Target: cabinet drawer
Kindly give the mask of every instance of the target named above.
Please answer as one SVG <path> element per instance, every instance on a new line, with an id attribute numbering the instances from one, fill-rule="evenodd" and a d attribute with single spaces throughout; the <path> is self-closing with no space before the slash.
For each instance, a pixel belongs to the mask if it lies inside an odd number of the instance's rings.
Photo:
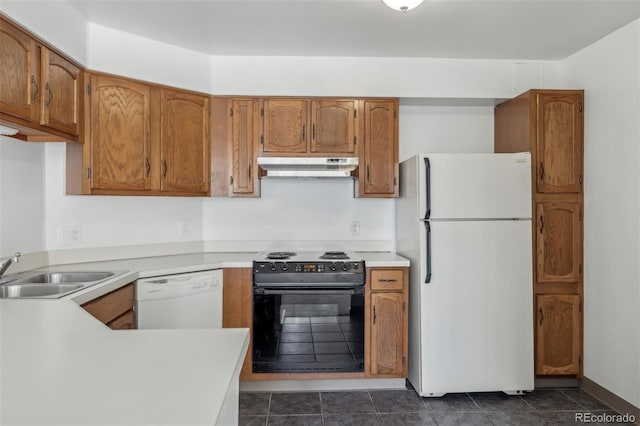
<path id="1" fill-rule="evenodd" d="M 107 324 L 107 326 L 114 330 L 132 329 L 136 329 L 135 317 L 135 313 L 133 310 L 129 310 L 124 314 L 118 317 Z"/>
<path id="2" fill-rule="evenodd" d="M 134 282 L 98 298 L 83 305 L 82 306 L 85 310 L 102 322 L 107 324 L 127 312 L 133 309 L 134 299 Z"/>
<path id="3" fill-rule="evenodd" d="M 404 278 L 402 270 L 387 270 L 382 269 L 378 270 L 371 270 L 371 290 L 402 290 L 404 286 Z"/>

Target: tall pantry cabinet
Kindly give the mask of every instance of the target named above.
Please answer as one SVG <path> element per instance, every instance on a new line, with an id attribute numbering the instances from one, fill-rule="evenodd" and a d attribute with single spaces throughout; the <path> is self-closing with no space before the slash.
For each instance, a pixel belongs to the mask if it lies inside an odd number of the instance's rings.
<path id="1" fill-rule="evenodd" d="M 532 156 L 532 185 L 533 275 L 535 339 L 535 372 L 537 376 L 582 376 L 583 305 L 583 115 L 584 95 L 582 90 L 531 90 L 495 107 L 495 152 L 519 152 L 530 151 Z"/>

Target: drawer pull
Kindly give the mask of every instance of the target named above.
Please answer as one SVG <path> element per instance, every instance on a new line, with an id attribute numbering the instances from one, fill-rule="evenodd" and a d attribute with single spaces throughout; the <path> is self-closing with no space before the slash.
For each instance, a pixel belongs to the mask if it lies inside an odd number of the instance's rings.
<path id="1" fill-rule="evenodd" d="M 397 282 L 399 280 L 395 279 L 392 279 L 382 278 L 377 280 L 380 282 L 385 283 Z"/>

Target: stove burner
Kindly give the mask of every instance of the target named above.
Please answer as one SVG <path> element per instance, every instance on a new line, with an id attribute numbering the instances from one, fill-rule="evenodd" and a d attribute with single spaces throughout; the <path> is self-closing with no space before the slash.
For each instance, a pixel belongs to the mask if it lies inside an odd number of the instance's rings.
<path id="1" fill-rule="evenodd" d="M 288 259 L 291 257 L 296 255 L 296 253 L 292 252 L 269 252 L 266 257 L 267 259 L 280 260 Z"/>
<path id="2" fill-rule="evenodd" d="M 325 259 L 349 259 L 349 257 L 345 252 L 341 251 L 328 251 L 326 252 L 320 256 L 320 258 Z"/>

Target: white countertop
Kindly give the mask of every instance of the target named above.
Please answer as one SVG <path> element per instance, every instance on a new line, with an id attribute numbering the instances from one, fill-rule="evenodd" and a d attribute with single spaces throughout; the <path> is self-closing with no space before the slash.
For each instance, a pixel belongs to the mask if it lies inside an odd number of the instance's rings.
<path id="1" fill-rule="evenodd" d="M 0 424 L 77 425 L 214 425 L 231 382 L 237 379 L 249 342 L 249 329 L 195 330 L 111 330 L 82 309 L 79 305 L 116 289 L 138 278 L 223 268 L 251 267 L 256 252 L 205 252 L 199 253 L 59 265 L 46 268 L 51 271 L 118 271 L 117 275 L 100 283 L 59 299 L 0 299 Z M 368 267 L 408 267 L 409 260 L 388 252 L 358 252 Z"/>
<path id="2" fill-rule="evenodd" d="M 96 320 L 71 300 L 4 300 L 0 301 L 0 336 L 2 344 L 0 355 L 0 424 L 15 425 L 27 424 L 50 425 L 210 425 L 215 424 L 228 390 L 237 378 L 249 343 L 248 329 L 196 330 L 134 330 L 112 331 Z"/>

